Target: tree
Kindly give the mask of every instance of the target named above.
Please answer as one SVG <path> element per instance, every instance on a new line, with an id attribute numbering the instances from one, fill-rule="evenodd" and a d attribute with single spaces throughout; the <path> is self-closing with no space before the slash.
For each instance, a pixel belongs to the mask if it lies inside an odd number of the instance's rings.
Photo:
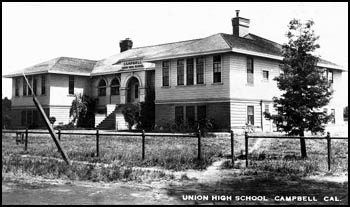
<path id="1" fill-rule="evenodd" d="M 56 118 L 54 117 L 49 117 L 49 120 L 52 125 L 54 125 L 55 121 L 56 123 Z"/>
<path id="2" fill-rule="evenodd" d="M 129 131 L 130 130 L 132 130 L 132 128 L 134 125 L 139 123 L 140 119 L 140 106 L 137 102 L 136 104 L 127 104 L 123 106 L 122 111 L 125 120 L 128 124 Z"/>
<path id="3" fill-rule="evenodd" d="M 96 102 L 96 100 L 94 99 L 89 98 L 88 96 L 79 94 L 80 95 L 75 95 L 75 99 L 72 102 L 72 104 L 70 110 L 70 117 L 73 117 L 71 122 L 75 127 L 79 126 L 90 127 L 94 125 L 94 113 Z"/>
<path id="4" fill-rule="evenodd" d="M 2 129 L 11 127 L 11 118 L 10 114 L 11 110 L 11 100 L 9 100 L 6 96 L 3 100 L 2 98 Z"/>
<path id="5" fill-rule="evenodd" d="M 349 120 L 348 119 L 348 106 L 346 106 L 345 108 L 344 106 L 344 111 L 343 116 L 345 121 Z"/>
<path id="6" fill-rule="evenodd" d="M 276 124 L 278 129 L 288 133 L 288 135 L 295 135 L 304 136 L 304 131 L 310 131 L 313 133 L 320 132 L 324 132 L 324 124 L 328 122 L 330 118 L 327 114 L 321 111 L 321 108 L 329 103 L 332 93 L 331 84 L 324 75 L 325 70 L 316 66 L 319 58 L 313 55 L 314 51 L 321 46 L 315 42 L 320 38 L 315 35 L 313 28 L 314 22 L 310 20 L 303 24 L 299 20 L 293 19 L 288 26 L 289 30 L 287 33 L 288 43 L 283 45 L 283 60 L 281 66 L 282 73 L 277 77 L 273 79 L 277 81 L 277 86 L 282 92 L 282 96 L 273 98 L 274 104 L 278 115 L 264 114 L 268 118 L 273 119 Z M 301 145 L 301 154 L 303 158 L 307 158 L 305 139 L 301 137 L 300 141 Z"/>

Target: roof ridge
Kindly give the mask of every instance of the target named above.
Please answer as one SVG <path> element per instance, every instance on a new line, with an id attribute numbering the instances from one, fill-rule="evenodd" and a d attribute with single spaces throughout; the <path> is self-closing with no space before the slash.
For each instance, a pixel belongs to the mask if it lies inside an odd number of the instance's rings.
<path id="1" fill-rule="evenodd" d="M 279 44 L 277 45 L 283 46 L 283 45 L 277 42 L 267 39 L 252 33 L 247 33 L 250 35 L 252 35 L 262 39 L 268 41 L 272 43 Z"/>
<path id="2" fill-rule="evenodd" d="M 186 40 L 182 41 L 172 42 L 160 44 L 153 45 L 147 46 L 145 46 L 132 48 L 129 50 L 136 49 L 149 47 L 160 46 L 171 44 L 180 43 L 193 41 L 198 40 L 204 39 L 202 38 L 198 38 L 196 39 Z"/>
<path id="3" fill-rule="evenodd" d="M 221 34 L 219 35 L 223 38 L 221 39 L 225 39 L 224 40 L 228 46 L 229 47 L 232 49 L 231 45 L 229 43 L 223 35 L 226 33 L 219 33 L 217 34 Z"/>

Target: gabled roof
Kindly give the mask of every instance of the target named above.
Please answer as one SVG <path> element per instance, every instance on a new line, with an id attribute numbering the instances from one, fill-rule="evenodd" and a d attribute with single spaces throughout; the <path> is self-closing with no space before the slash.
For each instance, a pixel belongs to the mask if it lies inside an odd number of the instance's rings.
<path id="1" fill-rule="evenodd" d="M 59 58 L 52 59 L 30 67 L 20 70 L 14 71 L 10 73 L 3 76 L 4 77 L 10 78 L 11 77 L 22 76 L 23 74 L 28 75 L 40 74 L 47 73 L 66 74 L 86 76 L 90 76 L 91 72 L 92 72 L 93 68 L 97 61 L 91 60 L 82 59 L 65 57 L 57 57 Z"/>

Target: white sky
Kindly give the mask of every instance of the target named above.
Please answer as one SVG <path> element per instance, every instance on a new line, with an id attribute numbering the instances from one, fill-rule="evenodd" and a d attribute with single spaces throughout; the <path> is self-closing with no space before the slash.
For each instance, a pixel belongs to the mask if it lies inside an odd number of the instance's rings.
<path id="1" fill-rule="evenodd" d="M 119 41 L 128 37 L 132 39 L 134 47 L 146 46 L 206 37 L 218 33 L 232 33 L 231 17 L 235 17 L 235 10 L 239 8 L 241 17 L 250 19 L 250 32 L 279 43 L 286 43 L 287 24 L 291 19 L 296 18 L 303 20 L 313 19 L 315 23 L 314 27 L 316 34 L 320 36 L 319 43 L 321 47 L 318 51 L 322 58 L 334 62 L 347 68 L 348 64 L 348 3 L 326 3 L 322 2 L 316 3 L 272 3 L 244 2 L 196 3 L 177 2 L 167 3 L 163 2 L 149 3 L 134 2 L 130 3 L 31 3 L 2 3 L 2 74 L 27 67 L 61 56 L 98 60 L 111 56 L 119 52 Z M 2 78 L 2 98 L 11 96 L 11 79 Z M 347 101 L 347 73 L 344 73 L 344 93 Z"/>

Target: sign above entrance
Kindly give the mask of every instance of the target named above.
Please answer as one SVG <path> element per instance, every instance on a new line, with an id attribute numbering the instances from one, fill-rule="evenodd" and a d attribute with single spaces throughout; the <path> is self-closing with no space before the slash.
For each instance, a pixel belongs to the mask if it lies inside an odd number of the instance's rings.
<path id="1" fill-rule="evenodd" d="M 133 61 L 128 61 L 122 62 L 122 69 L 132 69 L 143 68 L 144 66 L 142 62 L 142 60 L 131 60 Z"/>

